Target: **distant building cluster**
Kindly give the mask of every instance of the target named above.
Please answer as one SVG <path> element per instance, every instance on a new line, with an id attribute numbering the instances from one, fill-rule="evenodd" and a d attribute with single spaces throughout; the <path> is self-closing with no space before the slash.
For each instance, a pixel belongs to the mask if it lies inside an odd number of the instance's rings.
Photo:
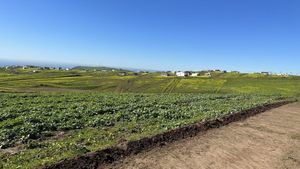
<path id="1" fill-rule="evenodd" d="M 37 73 L 41 71 L 39 70 L 62 70 L 69 71 L 70 69 L 70 68 L 54 67 L 49 67 L 45 66 L 45 67 L 40 66 L 26 65 L 21 66 L 17 65 L 14 65 L 10 66 L 5 66 L 6 71 L 7 70 L 12 69 L 22 69 L 24 70 L 29 69 L 33 69 L 32 71 L 33 73 Z"/>
<path id="2" fill-rule="evenodd" d="M 213 75 L 210 73 L 214 72 L 223 73 L 227 73 L 227 71 L 222 71 L 218 69 L 215 70 L 212 70 L 202 71 L 202 73 L 198 72 L 188 71 L 177 71 L 173 72 L 169 71 L 161 73 L 161 76 L 167 77 L 168 76 L 187 77 L 194 77 L 201 76 L 201 75 L 206 77 L 210 77 Z"/>
<path id="3" fill-rule="evenodd" d="M 89 71 L 114 72 L 120 76 L 125 76 L 132 75 L 136 76 L 141 75 L 146 75 L 150 73 L 147 71 L 142 71 L 136 72 L 119 69 L 110 68 L 106 67 L 84 67 L 80 66 L 72 68 L 54 67 L 47 66 L 43 66 L 23 65 L 24 66 L 16 65 L 10 65 L 12 66 L 6 66 L 1 68 L 3 69 L 10 70 L 21 69 L 26 70 L 27 68 L 29 72 L 38 73 L 42 71 L 43 70 L 60 70 L 65 71 L 74 70 Z M 212 70 L 197 71 L 171 71 L 161 72 L 160 71 L 162 77 L 174 76 L 181 77 L 195 77 L 199 76 L 204 77 L 211 77 L 219 73 L 223 73 L 223 74 L 227 73 L 236 74 L 241 74 L 241 72 L 237 71 L 231 71 L 229 72 L 225 70 L 216 69 Z M 287 77 L 292 76 L 292 73 L 288 74 L 289 73 L 276 73 L 265 71 L 261 71 L 263 72 L 245 73 L 243 74 L 252 74 L 268 76 L 278 76 Z"/>
<path id="4" fill-rule="evenodd" d="M 176 71 L 172 72 L 172 71 L 163 72 L 162 71 L 161 76 L 166 77 L 170 76 L 185 77 L 195 77 L 199 76 L 206 77 L 212 77 L 213 74 L 223 73 L 224 74 L 229 72 L 225 70 L 214 69 L 216 70 L 209 70 L 193 72 L 194 71 Z M 272 76 L 270 75 L 277 76 L 282 76 L 286 77 L 290 76 L 290 74 L 274 73 L 268 72 L 266 71 L 262 71 L 264 72 L 259 72 L 254 74 L 258 74 L 266 76 Z M 237 74 L 241 74 L 241 72 L 237 71 L 231 71 L 228 73 Z"/>
<path id="5" fill-rule="evenodd" d="M 265 72 L 260 72 L 260 74 L 267 76 L 273 76 L 271 75 L 275 76 L 273 75 L 278 76 L 285 76 L 286 77 L 291 76 L 291 74 L 285 73 L 279 73 Z"/>

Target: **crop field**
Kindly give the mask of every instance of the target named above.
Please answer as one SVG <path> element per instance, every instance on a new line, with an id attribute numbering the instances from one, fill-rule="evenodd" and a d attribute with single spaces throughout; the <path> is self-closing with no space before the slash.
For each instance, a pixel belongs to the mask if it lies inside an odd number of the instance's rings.
<path id="1" fill-rule="evenodd" d="M 276 102 L 287 98 L 277 95 L 242 95 L 228 94 L 224 95 L 216 94 L 108 94 L 86 93 L 66 93 L 62 94 L 54 93 L 42 93 L 24 94 L 2 93 L 0 97 L 0 168 L 32 168 L 48 164 L 51 164 L 63 159 L 76 156 L 88 152 L 99 150 L 126 141 L 136 140 L 148 136 L 150 136 L 185 125 L 216 118 L 221 116 L 267 103 Z"/>
<path id="2" fill-rule="evenodd" d="M 211 77 L 205 77 L 201 76 L 197 77 L 185 77 L 185 78 L 170 76 L 172 77 L 164 77 L 160 76 L 160 73 L 151 73 L 134 75 L 132 71 L 126 76 L 119 76 L 117 72 L 90 71 L 74 70 L 67 71 L 53 70 L 44 70 L 38 73 L 33 73 L 27 70 L 0 70 L 0 92 L 84 92 L 89 91 L 105 93 L 189 93 L 232 94 L 254 94 L 258 93 L 265 94 L 279 94 L 289 96 L 300 95 L 300 76 L 282 76 L 272 75 L 268 76 L 260 74 L 232 73 L 219 73 L 213 72 Z"/>
<path id="3" fill-rule="evenodd" d="M 120 76 L 118 72 L 91 70 L 41 70 L 36 73 L 31 69 L 16 69 L 6 70 L 0 67 L 0 168 L 33 168 L 54 163 L 64 159 L 99 150 L 124 142 L 136 140 L 187 125 L 220 117 L 228 114 L 260 105 L 286 100 L 299 98 L 300 92 L 300 76 L 267 76 L 260 74 L 222 73 L 213 72 L 211 77 L 163 77 L 158 73 L 141 73 L 127 72 L 127 76 Z"/>

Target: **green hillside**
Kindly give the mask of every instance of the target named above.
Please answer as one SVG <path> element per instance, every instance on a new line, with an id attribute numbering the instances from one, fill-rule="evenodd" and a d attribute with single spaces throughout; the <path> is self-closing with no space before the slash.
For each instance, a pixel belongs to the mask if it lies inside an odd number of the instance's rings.
<path id="1" fill-rule="evenodd" d="M 0 168 L 33 168 L 57 162 L 64 159 L 99 150 L 115 145 L 125 140 L 136 140 L 174 129 L 178 127 L 216 118 L 235 112 L 257 106 L 284 100 L 294 100 L 300 96 L 300 76 L 286 76 L 264 75 L 259 73 L 253 74 L 243 74 L 235 72 L 227 73 L 216 71 L 207 76 L 206 71 L 199 72 L 201 76 L 193 77 L 162 76 L 159 72 L 154 73 L 142 72 L 137 73 L 123 70 L 98 69 L 79 67 L 70 70 L 44 69 L 37 67 L 24 68 L 16 67 L 14 68 L 0 68 L 0 130 Z"/>
<path id="2" fill-rule="evenodd" d="M 35 73 L 34 74 L 33 69 L 28 69 L 24 70 L 22 68 L 11 70 L 0 69 L 0 91 L 5 92 L 74 92 L 91 91 L 105 93 L 111 92 L 120 93 L 252 93 L 273 94 L 296 95 L 300 95 L 300 77 L 296 76 L 282 76 L 255 74 L 225 73 L 213 72 L 211 77 L 200 76 L 198 77 L 174 77 L 176 76 L 164 77 L 160 76 L 160 73 L 138 73 L 128 72 L 127 75 L 120 75 L 118 71 L 87 70 L 77 69 L 67 71 L 65 70 L 41 70 Z"/>

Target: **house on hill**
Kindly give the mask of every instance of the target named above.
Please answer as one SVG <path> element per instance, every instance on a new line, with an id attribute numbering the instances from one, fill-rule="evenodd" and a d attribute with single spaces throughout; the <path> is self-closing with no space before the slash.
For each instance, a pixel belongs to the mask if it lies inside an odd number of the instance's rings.
<path id="1" fill-rule="evenodd" d="M 176 72 L 176 76 L 181 77 L 187 77 L 191 75 L 192 73 L 189 71 L 183 71 L 185 72 L 180 71 L 178 72 Z"/>
<path id="2" fill-rule="evenodd" d="M 199 73 L 195 72 L 190 75 L 193 77 L 195 77 L 201 75 Z"/>
<path id="3" fill-rule="evenodd" d="M 160 76 L 166 77 L 170 76 L 170 74 L 166 72 L 164 72 L 160 74 L 162 75 Z"/>
<path id="4" fill-rule="evenodd" d="M 185 76 L 184 72 L 180 71 L 179 71 L 175 73 L 176 75 L 176 76 L 180 77 L 184 77 Z"/>
<path id="5" fill-rule="evenodd" d="M 206 78 L 207 77 L 211 77 L 211 73 L 210 72 L 206 72 L 208 73 L 205 73 Z"/>
<path id="6" fill-rule="evenodd" d="M 267 75 L 271 75 L 270 74 L 269 72 L 261 72 L 261 74 L 269 76 Z"/>
<path id="7" fill-rule="evenodd" d="M 127 72 L 119 72 L 118 75 L 121 76 L 126 76 L 127 74 Z"/>

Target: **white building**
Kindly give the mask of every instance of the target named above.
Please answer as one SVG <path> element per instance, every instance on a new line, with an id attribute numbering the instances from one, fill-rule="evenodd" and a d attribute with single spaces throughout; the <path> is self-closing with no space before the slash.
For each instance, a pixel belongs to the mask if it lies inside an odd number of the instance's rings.
<path id="1" fill-rule="evenodd" d="M 261 74 L 266 75 L 270 75 L 270 72 L 261 72 Z"/>
<path id="2" fill-rule="evenodd" d="M 180 71 L 178 72 L 176 72 L 176 76 L 180 77 L 184 77 L 185 76 L 184 72 Z"/>
<path id="3" fill-rule="evenodd" d="M 181 77 L 186 77 L 191 75 L 191 72 L 187 71 L 181 72 L 183 71 L 178 71 L 177 73 L 176 71 L 176 76 Z"/>
<path id="4" fill-rule="evenodd" d="M 162 75 L 160 76 L 167 77 L 170 75 L 168 73 L 164 72 L 160 74 Z"/>
<path id="5" fill-rule="evenodd" d="M 205 73 L 206 78 L 207 77 L 211 77 L 211 73 L 210 72 L 206 72 L 208 73 Z"/>
<path id="6" fill-rule="evenodd" d="M 199 73 L 192 73 L 191 76 L 194 77 L 199 76 Z"/>

